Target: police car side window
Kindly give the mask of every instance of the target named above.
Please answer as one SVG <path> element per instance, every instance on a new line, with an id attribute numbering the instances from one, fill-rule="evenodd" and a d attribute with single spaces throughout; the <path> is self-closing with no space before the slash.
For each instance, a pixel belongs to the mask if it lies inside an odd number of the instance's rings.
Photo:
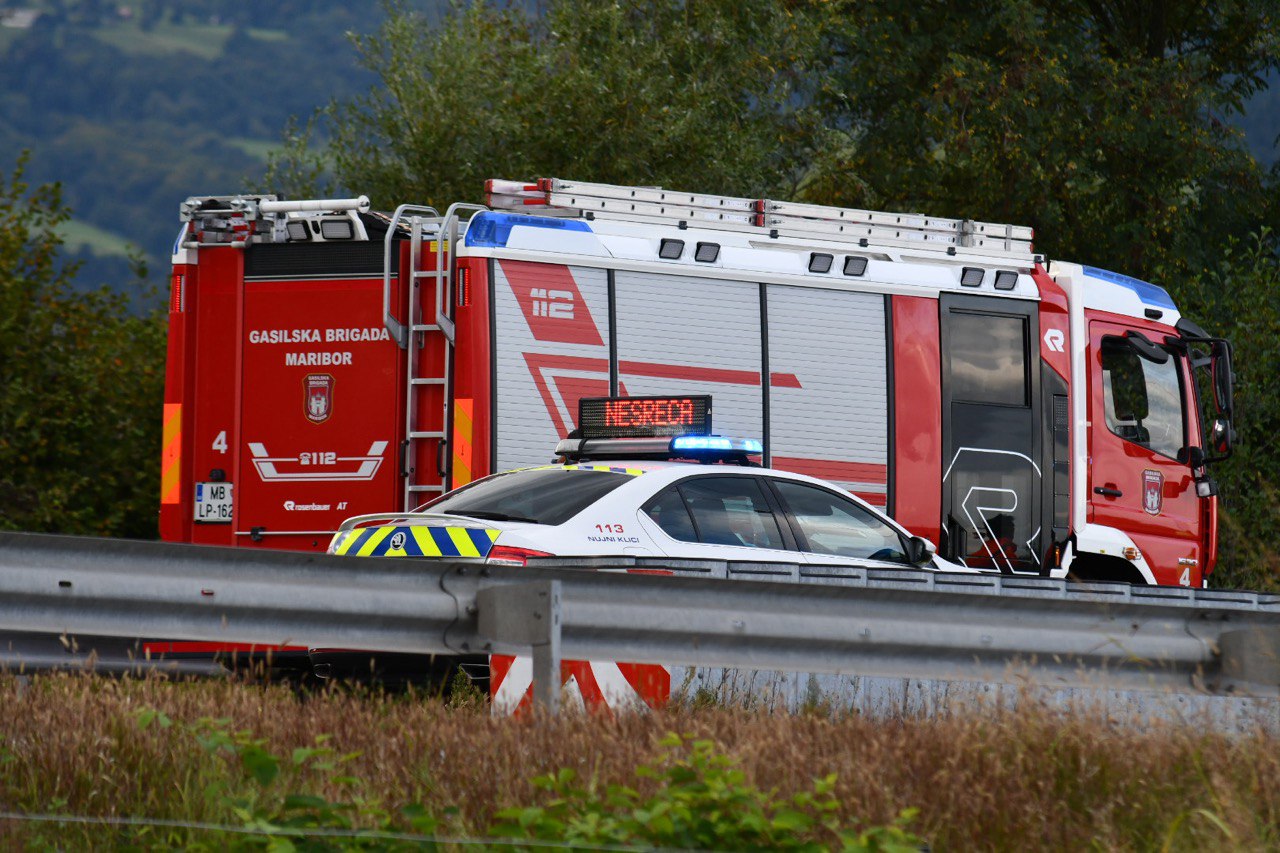
<path id="1" fill-rule="evenodd" d="M 689 542 L 698 542 L 698 536 L 684 501 L 675 486 L 670 486 L 658 494 L 644 505 L 643 510 L 666 534 L 677 540 Z"/>
<path id="2" fill-rule="evenodd" d="M 677 487 L 692 516 L 699 542 L 707 544 L 775 549 L 782 549 L 786 547 L 773 512 L 757 480 L 749 477 L 695 477 L 680 482 Z"/>
<path id="3" fill-rule="evenodd" d="M 819 554 L 907 563 L 903 542 L 898 532 L 861 506 L 824 489 L 793 481 L 772 480 L 808 543 L 804 550 Z"/>

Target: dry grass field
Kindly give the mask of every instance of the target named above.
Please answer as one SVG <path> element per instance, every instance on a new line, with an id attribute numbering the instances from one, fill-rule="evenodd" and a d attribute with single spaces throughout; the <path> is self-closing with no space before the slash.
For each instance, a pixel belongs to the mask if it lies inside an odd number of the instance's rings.
<path id="1" fill-rule="evenodd" d="M 820 713 L 793 715 L 715 707 L 683 707 L 616 718 L 603 714 L 497 719 L 475 697 L 454 699 L 333 690 L 303 691 L 231 681 L 189 683 L 58 676 L 0 680 L 0 836 L 6 847 L 111 848 L 306 846 L 306 840 L 230 832 L 191 823 L 251 830 L 297 824 L 364 827 L 447 838 L 490 837 L 503 809 L 524 807 L 531 821 L 553 813 L 563 795 L 530 781 L 565 768 L 575 770 L 578 800 L 600 803 L 633 796 L 609 785 L 628 785 L 639 800 L 672 801 L 696 784 L 701 796 L 725 796 L 721 806 L 695 805 L 729 824 L 750 804 L 733 791 L 748 790 L 756 802 L 781 803 L 814 789 L 814 780 L 834 775 L 825 818 L 808 824 L 796 817 L 794 840 L 838 847 L 838 827 L 856 830 L 893 823 L 905 809 L 917 809 L 908 830 L 934 850 L 1228 849 L 1259 850 L 1280 848 L 1280 743 L 1272 734 L 1215 735 L 1194 724 L 1118 725 L 1098 715 L 1039 709 L 887 720 Z M 381 840 L 311 839 L 316 845 L 412 845 L 385 835 Z M 65 816 L 109 818 L 112 822 L 66 822 Z"/>

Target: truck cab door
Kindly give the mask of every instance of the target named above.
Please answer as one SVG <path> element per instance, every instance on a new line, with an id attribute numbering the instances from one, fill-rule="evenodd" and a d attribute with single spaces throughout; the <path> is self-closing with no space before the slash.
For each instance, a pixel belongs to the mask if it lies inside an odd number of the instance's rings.
<path id="1" fill-rule="evenodd" d="M 1021 300 L 963 294 L 943 294 L 940 300 L 943 409 L 943 540 L 940 544 L 941 557 L 973 569 L 1014 574 L 1047 574 L 1049 569 L 1042 557 L 1047 534 L 1041 512 L 1044 486 L 1041 466 L 1042 428 L 1040 367 L 1031 343 L 1040 340 L 1037 303 Z"/>
<path id="2" fill-rule="evenodd" d="M 1184 357 L 1157 342 L 1161 336 L 1153 331 L 1141 332 L 1116 323 L 1093 321 L 1090 325 L 1089 373 L 1090 462 L 1088 469 L 1088 522 L 1123 531 L 1137 548 L 1111 556 L 1123 558 L 1162 585 L 1200 586 L 1204 561 L 1200 506 L 1191 469 L 1185 461 L 1186 448 L 1198 442 L 1192 414 L 1194 397 Z"/>

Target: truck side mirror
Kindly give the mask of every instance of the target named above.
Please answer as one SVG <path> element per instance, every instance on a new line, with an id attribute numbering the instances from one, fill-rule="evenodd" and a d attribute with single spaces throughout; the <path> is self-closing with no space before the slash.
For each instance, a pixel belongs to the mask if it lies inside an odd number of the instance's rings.
<path id="1" fill-rule="evenodd" d="M 1156 345 L 1142 333 L 1135 330 L 1128 330 L 1125 337 L 1142 358 L 1157 364 L 1166 364 L 1171 356 L 1168 351 Z"/>
<path id="2" fill-rule="evenodd" d="M 925 566 L 936 555 L 937 549 L 933 543 L 923 537 L 913 536 L 906 542 L 907 560 L 914 566 Z"/>
<path id="3" fill-rule="evenodd" d="M 1231 352 L 1229 343 L 1220 339 L 1213 344 L 1211 356 L 1212 360 L 1212 373 L 1215 402 L 1219 411 L 1229 420 L 1233 413 L 1233 393 L 1234 375 L 1231 363 Z"/>
<path id="4" fill-rule="evenodd" d="M 1231 452 L 1234 436 L 1234 431 L 1226 418 L 1216 418 L 1210 429 L 1210 444 L 1216 456 L 1225 456 Z"/>

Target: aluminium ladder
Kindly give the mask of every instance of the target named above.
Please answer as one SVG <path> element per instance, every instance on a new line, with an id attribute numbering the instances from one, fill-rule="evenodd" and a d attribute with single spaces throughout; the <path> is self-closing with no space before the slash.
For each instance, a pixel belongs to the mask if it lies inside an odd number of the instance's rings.
<path id="1" fill-rule="evenodd" d="M 448 491 L 451 468 L 447 454 L 453 402 L 453 363 L 456 333 L 453 315 L 454 274 L 457 240 L 464 230 L 460 212 L 484 210 L 483 206 L 458 203 L 451 206 L 442 218 L 434 208 L 402 205 L 396 210 L 387 232 L 384 257 L 384 311 L 387 328 L 405 354 L 405 437 L 401 450 L 402 502 L 404 511 L 410 511 L 431 497 Z M 402 221 L 409 228 L 410 258 L 408 313 L 402 325 L 390 313 L 390 262 L 396 228 Z M 434 443 L 437 481 L 426 483 L 418 468 L 425 442 Z M 433 314 L 424 316 L 426 309 L 421 286 L 422 281 L 433 281 Z M 423 245 L 436 256 L 433 268 L 422 269 Z M 438 388 L 438 405 L 424 404 L 422 394 Z M 426 358 L 432 347 L 438 353 L 435 359 Z"/>
<path id="2" fill-rule="evenodd" d="M 857 243 L 858 247 L 885 246 L 956 254 L 961 251 L 1031 262 L 1037 260 L 1032 247 L 1033 231 L 1030 227 L 778 201 L 678 192 L 652 187 L 634 187 L 546 178 L 531 182 L 493 180 L 486 182 L 486 196 L 491 207 L 540 215 L 575 216 L 637 222 L 680 223 L 707 228 L 761 234 L 770 236 Z"/>

